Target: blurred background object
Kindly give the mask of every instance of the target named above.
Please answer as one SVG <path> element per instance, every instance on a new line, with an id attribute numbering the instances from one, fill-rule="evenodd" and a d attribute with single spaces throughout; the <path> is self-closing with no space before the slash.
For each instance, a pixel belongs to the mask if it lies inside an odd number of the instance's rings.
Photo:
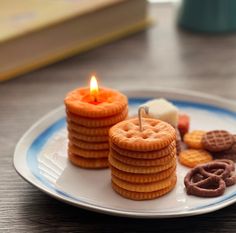
<path id="1" fill-rule="evenodd" d="M 214 33 L 221 32 L 232 32 L 236 30 L 236 0 L 183 0 L 179 15 L 179 25 L 187 29 L 198 31 Z"/>
<path id="2" fill-rule="evenodd" d="M 0 15 L 0 81 L 8 79 L 35 69 L 54 62 L 90 49 L 123 37 L 144 29 L 149 23 L 147 16 L 147 0 L 95 0 L 91 1 L 83 0 L 58 0 L 54 1 L 50 0 L 1 0 Z"/>

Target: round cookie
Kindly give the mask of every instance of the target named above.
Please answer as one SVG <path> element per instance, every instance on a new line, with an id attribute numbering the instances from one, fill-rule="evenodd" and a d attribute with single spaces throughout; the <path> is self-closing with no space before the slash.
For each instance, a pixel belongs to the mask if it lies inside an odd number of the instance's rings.
<path id="1" fill-rule="evenodd" d="M 85 158 L 108 158 L 109 152 L 109 150 L 85 150 L 75 146 L 73 144 L 69 143 L 68 145 L 68 149 L 69 153 L 71 153 L 78 156 Z"/>
<path id="2" fill-rule="evenodd" d="M 174 179 L 172 184 L 168 187 L 163 189 L 152 192 L 139 192 L 129 191 L 120 187 L 113 182 L 112 183 L 112 187 L 114 191 L 115 191 L 122 196 L 128 199 L 137 200 L 139 201 L 144 200 L 149 200 L 160 197 L 166 194 L 172 190 L 175 187 L 176 183 L 176 179 Z"/>
<path id="3" fill-rule="evenodd" d="M 68 119 L 67 122 L 68 128 L 72 129 L 74 131 L 84 135 L 93 136 L 108 136 L 109 132 L 110 126 L 106 127 L 103 127 L 91 128 L 80 125 L 73 122 Z"/>
<path id="4" fill-rule="evenodd" d="M 200 130 L 195 130 L 193 131 L 188 133 L 184 135 L 184 139 L 183 139 L 185 143 L 189 148 L 196 149 L 203 149 L 203 146 L 202 141 L 203 135 L 207 132 Z"/>
<path id="5" fill-rule="evenodd" d="M 234 143 L 233 144 L 229 149 L 224 151 L 218 152 L 213 153 L 214 158 L 217 159 L 228 159 L 233 161 L 236 162 L 236 135 L 233 135 L 234 139 Z"/>
<path id="6" fill-rule="evenodd" d="M 160 190 L 168 187 L 171 186 L 171 185 L 176 178 L 176 174 L 172 174 L 172 175 L 168 177 L 165 179 L 155 182 L 139 184 L 135 183 L 128 182 L 120 179 L 115 176 L 112 176 L 112 182 L 116 184 L 118 186 L 122 188 L 130 191 L 139 192 L 150 192 Z"/>
<path id="7" fill-rule="evenodd" d="M 122 163 L 114 158 L 113 158 L 111 154 L 109 154 L 108 159 L 108 160 L 111 165 L 119 170 L 131 173 L 148 174 L 153 173 L 157 173 L 168 169 L 176 165 L 176 160 L 175 158 L 170 162 L 164 165 L 148 167 L 140 166 L 133 166 Z"/>
<path id="8" fill-rule="evenodd" d="M 70 136 L 70 133 L 69 135 L 69 139 L 70 143 L 82 149 L 89 150 L 108 150 L 109 148 L 109 143 L 107 142 L 94 143 L 90 142 L 86 142 L 79 140 L 74 137 Z"/>
<path id="9" fill-rule="evenodd" d="M 111 142 L 110 143 L 110 147 L 118 153 L 124 156 L 132 158 L 141 159 L 157 159 L 165 156 L 168 155 L 174 151 L 176 146 L 176 142 L 174 140 L 171 144 L 164 148 L 160 150 L 152 151 L 141 152 L 137 151 L 131 151 L 120 148 Z"/>
<path id="10" fill-rule="evenodd" d="M 234 136 L 232 135 L 228 132 L 224 130 L 212 130 L 214 131 L 210 131 L 205 134 L 202 139 L 203 148 L 212 152 L 217 152 L 227 150 L 233 145 L 234 141 Z"/>
<path id="11" fill-rule="evenodd" d="M 174 150 L 168 155 L 164 157 L 162 157 L 158 159 L 136 159 L 123 156 L 116 152 L 115 150 L 111 149 L 110 152 L 112 157 L 113 157 L 117 160 L 125 164 L 135 166 L 148 166 L 146 167 L 153 166 L 158 166 L 166 164 L 169 162 L 171 162 L 176 155 L 176 150 Z"/>
<path id="12" fill-rule="evenodd" d="M 109 166 L 107 159 L 108 158 L 101 158 L 97 159 L 85 158 L 75 155 L 71 153 L 68 153 L 68 157 L 69 159 L 73 164 L 82 168 L 88 168 L 97 169 L 110 167 Z"/>
<path id="13" fill-rule="evenodd" d="M 73 130 L 68 127 L 68 132 L 70 136 L 82 141 L 87 142 L 108 142 L 109 140 L 108 136 L 90 136 L 81 134 Z"/>
<path id="14" fill-rule="evenodd" d="M 179 162 L 184 165 L 192 168 L 196 166 L 197 165 L 209 162 L 213 160 L 211 154 L 204 150 L 188 149 L 181 152 L 178 158 L 179 158 Z"/>
<path id="15" fill-rule="evenodd" d="M 131 119 L 120 122 L 111 128 L 109 132 L 110 139 L 112 143 L 123 149 L 135 151 L 151 151 L 163 149 L 176 139 L 176 135 L 175 130 L 171 125 L 162 121 L 156 119 L 144 118 L 143 121 L 143 129 L 144 130 L 140 131 L 139 122 L 138 118 Z"/>
<path id="16" fill-rule="evenodd" d="M 127 119 L 126 118 L 128 114 L 128 109 L 126 106 L 122 111 L 117 114 L 113 116 L 101 118 L 88 118 L 77 115 L 68 111 L 67 112 L 67 118 L 68 120 L 86 127 L 94 128 L 101 127 L 111 126 L 125 119 Z"/>
<path id="17" fill-rule="evenodd" d="M 133 183 L 146 183 L 155 182 L 161 180 L 162 180 L 168 177 L 176 171 L 176 165 L 172 166 L 174 167 L 170 167 L 170 168 L 160 172 L 151 174 L 140 174 L 130 173 L 119 170 L 112 166 L 110 166 L 112 175 L 113 175 L 119 178 L 119 179 Z"/>
<path id="18" fill-rule="evenodd" d="M 92 104 L 94 101 L 91 97 L 89 88 L 78 88 L 68 93 L 64 101 L 66 107 L 70 112 L 84 117 L 95 118 L 99 118 L 112 116 L 117 114 L 121 112 L 128 104 L 128 100 L 126 96 L 119 92 L 111 89 L 105 88 L 99 88 L 98 104 Z"/>

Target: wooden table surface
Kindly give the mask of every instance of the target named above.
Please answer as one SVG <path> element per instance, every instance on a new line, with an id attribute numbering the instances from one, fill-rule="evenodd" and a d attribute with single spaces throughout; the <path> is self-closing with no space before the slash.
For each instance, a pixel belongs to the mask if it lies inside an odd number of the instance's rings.
<path id="1" fill-rule="evenodd" d="M 177 29 L 175 25 L 176 9 L 173 5 L 163 4 L 157 4 L 150 7 L 150 14 L 156 19 L 156 24 L 148 30 L 127 38 L 61 62 L 4 83 L 0 84 L 0 192 L 0 232 L 157 232 L 198 232 L 228 232 L 235 232 L 236 226 L 236 205 L 232 205 L 219 211 L 205 215 L 180 219 L 150 220 L 132 219 L 108 216 L 87 211 L 64 204 L 51 198 L 26 182 L 17 175 L 12 166 L 12 159 L 15 146 L 20 137 L 32 124 L 46 113 L 62 104 L 65 94 L 77 86 L 86 85 L 90 71 L 96 71 L 102 82 L 108 86 L 120 89 L 126 88 L 161 87 L 171 87 L 201 91 L 230 98 L 236 98 L 236 35 L 217 36 L 210 36 L 187 33 Z"/>

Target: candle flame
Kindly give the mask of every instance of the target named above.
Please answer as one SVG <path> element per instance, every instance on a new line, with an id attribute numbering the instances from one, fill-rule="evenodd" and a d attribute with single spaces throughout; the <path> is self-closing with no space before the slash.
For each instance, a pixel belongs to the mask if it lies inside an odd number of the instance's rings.
<path id="1" fill-rule="evenodd" d="M 96 101 L 99 91 L 97 80 L 95 76 L 94 75 L 91 77 L 90 84 L 90 92 L 91 96 L 93 96 L 95 100 Z"/>

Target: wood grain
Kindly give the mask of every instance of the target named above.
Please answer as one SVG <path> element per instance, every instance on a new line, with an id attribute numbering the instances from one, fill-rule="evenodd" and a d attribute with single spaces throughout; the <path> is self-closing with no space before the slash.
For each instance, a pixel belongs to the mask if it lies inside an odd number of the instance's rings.
<path id="1" fill-rule="evenodd" d="M 92 71 L 96 71 L 103 85 L 121 89 L 126 88 L 140 88 L 148 86 L 155 88 L 161 86 L 197 90 L 235 99 L 236 75 L 235 61 L 236 57 L 236 35 L 214 36 L 192 34 L 177 29 L 175 25 L 175 18 L 176 8 L 167 4 L 158 5 L 150 6 L 150 12 L 157 22 L 155 26 L 146 31 L 112 44 L 107 45 L 97 49 L 4 83 L 0 84 L 0 156 L 0 232 L 158 232 L 200 232 L 204 233 L 235 232 L 236 226 L 236 204 L 216 212 L 196 217 L 164 220 L 142 220 L 114 217 L 90 212 L 61 203 L 49 197 L 27 183 L 17 175 L 12 166 L 12 158 L 15 146 L 22 134 L 37 120 L 49 111 L 61 104 L 66 93 L 77 86 L 87 85 L 87 78 Z"/>

